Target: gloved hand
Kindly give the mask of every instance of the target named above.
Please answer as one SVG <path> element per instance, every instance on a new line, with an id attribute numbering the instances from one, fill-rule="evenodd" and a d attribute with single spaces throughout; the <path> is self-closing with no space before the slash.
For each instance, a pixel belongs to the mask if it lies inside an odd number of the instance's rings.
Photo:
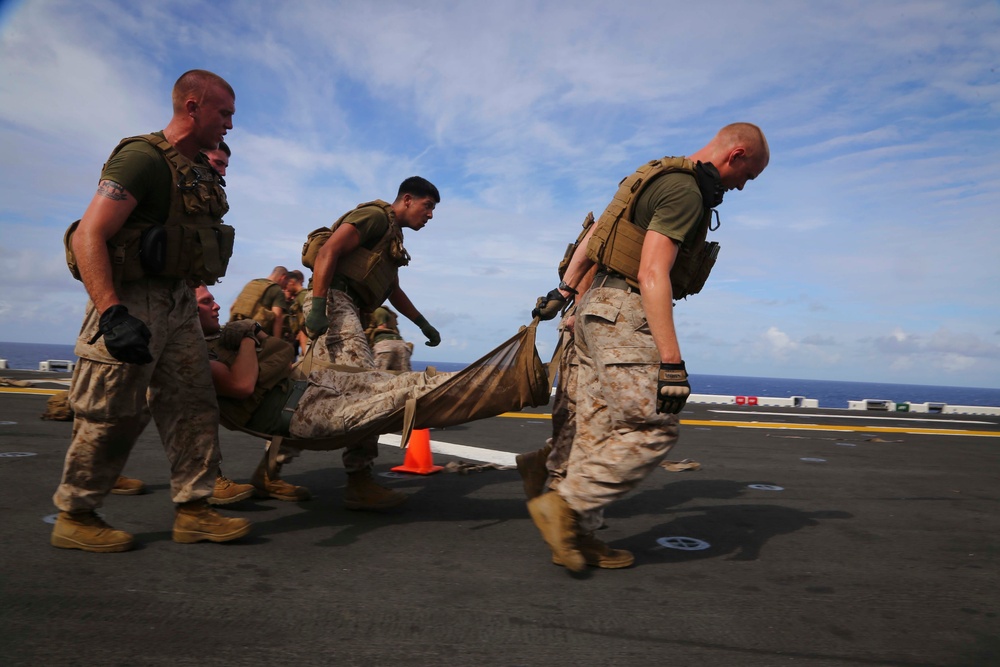
<path id="1" fill-rule="evenodd" d="M 228 323 L 222 329 L 220 337 L 220 344 L 224 349 L 235 350 L 239 350 L 242 339 L 247 337 L 255 339 L 258 349 L 261 345 L 256 339 L 256 335 L 261 329 L 260 324 L 254 320 L 250 319 L 245 319 Z"/>
<path id="2" fill-rule="evenodd" d="M 425 345 L 432 347 L 439 345 L 441 338 L 439 332 L 429 324 L 427 320 L 422 315 L 416 320 L 414 321 L 428 340 Z"/>
<path id="3" fill-rule="evenodd" d="M 531 311 L 532 317 L 536 317 L 543 321 L 551 320 L 557 316 L 561 310 L 565 307 L 567 300 L 558 289 L 553 289 L 544 296 L 537 299 L 535 308 Z"/>
<path id="4" fill-rule="evenodd" d="M 305 319 L 305 326 L 312 332 L 317 335 L 325 331 L 329 325 L 329 319 L 326 314 L 327 302 L 327 297 L 311 297 L 311 309 Z"/>
<path id="5" fill-rule="evenodd" d="M 667 363 L 661 363 L 659 368 L 656 401 L 656 413 L 668 413 L 678 414 L 684 406 L 691 392 L 684 362 L 682 360 L 679 364 Z"/>
<path id="6" fill-rule="evenodd" d="M 105 340 L 105 345 L 109 353 L 114 358 L 125 363 L 146 364 L 154 361 L 148 346 L 151 337 L 151 333 L 146 325 L 140 320 L 128 314 L 128 309 L 123 305 L 117 304 L 110 307 L 103 312 L 100 318 L 98 331 L 88 343 L 93 344 L 103 335 Z"/>

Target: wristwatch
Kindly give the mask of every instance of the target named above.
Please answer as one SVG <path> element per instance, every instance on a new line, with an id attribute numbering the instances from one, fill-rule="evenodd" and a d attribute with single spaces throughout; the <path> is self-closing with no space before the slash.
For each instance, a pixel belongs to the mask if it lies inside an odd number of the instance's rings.
<path id="1" fill-rule="evenodd" d="M 578 291 L 571 287 L 564 281 L 560 281 L 557 289 L 568 292 L 573 295 L 578 295 Z"/>

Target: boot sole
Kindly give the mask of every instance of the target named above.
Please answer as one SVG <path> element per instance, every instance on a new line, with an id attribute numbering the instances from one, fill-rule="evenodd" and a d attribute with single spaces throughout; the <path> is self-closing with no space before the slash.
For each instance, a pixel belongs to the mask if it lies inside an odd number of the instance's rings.
<path id="1" fill-rule="evenodd" d="M 238 539 L 247 535 L 251 529 L 251 525 L 247 524 L 239 529 L 230 533 L 224 534 L 209 533 L 198 531 L 181 531 L 174 529 L 172 535 L 173 541 L 186 544 L 195 543 L 201 541 L 209 541 L 219 543 L 226 542 Z"/>
<path id="2" fill-rule="evenodd" d="M 248 490 L 231 497 L 225 498 L 220 498 L 213 496 L 207 498 L 207 502 L 212 505 L 226 505 L 238 502 L 249 498 L 254 494 L 254 490 Z"/>
<path id="3" fill-rule="evenodd" d="M 604 561 L 600 560 L 594 561 L 585 559 L 586 566 L 604 569 L 620 569 L 627 568 L 634 564 L 634 557 L 628 560 L 616 561 Z M 557 556 L 553 555 L 552 559 L 552 563 L 559 566 L 565 566 Z"/>
<path id="4" fill-rule="evenodd" d="M 94 545 L 75 541 L 65 537 L 52 535 L 50 542 L 53 547 L 65 549 L 75 549 L 98 553 L 111 553 L 122 552 L 130 550 L 134 547 L 134 541 L 130 540 L 126 542 L 111 544 Z"/>
<path id="5" fill-rule="evenodd" d="M 112 489 L 109 493 L 116 495 L 140 495 L 144 493 L 144 488 L 139 488 L 137 489 Z"/>
<path id="6" fill-rule="evenodd" d="M 304 502 L 312 499 L 311 493 L 310 493 L 302 487 L 298 488 L 303 488 L 303 492 L 298 495 L 286 495 L 270 492 L 259 488 L 255 489 L 254 496 L 261 498 L 269 498 L 289 502 Z"/>

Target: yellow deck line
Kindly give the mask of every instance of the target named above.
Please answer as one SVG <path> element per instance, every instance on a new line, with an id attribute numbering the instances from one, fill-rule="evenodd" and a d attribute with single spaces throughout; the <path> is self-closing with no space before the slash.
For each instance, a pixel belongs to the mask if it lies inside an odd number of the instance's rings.
<path id="1" fill-rule="evenodd" d="M 681 425 L 788 430 L 814 430 L 844 432 L 868 432 L 901 434 L 967 436 L 978 437 L 1000 437 L 1000 431 L 985 431 L 954 429 L 873 426 L 865 425 L 795 424 L 776 422 L 754 422 L 681 419 Z M 9 387 L 0 387 L 0 393 L 12 393 L 46 395 L 52 395 L 64 390 Z M 551 420 L 551 414 L 546 413 L 507 412 L 500 415 L 500 417 L 529 419 Z"/>
<path id="2" fill-rule="evenodd" d="M 0 393 L 26 394 L 43 395 L 53 395 L 66 390 L 64 389 L 50 389 L 32 388 L 10 387 L 0 387 Z"/>
<path id="3" fill-rule="evenodd" d="M 922 435 L 952 435 L 982 437 L 1000 437 L 1000 431 L 985 431 L 958 429 L 877 426 L 861 425 L 803 424 L 794 424 L 779 422 L 752 422 L 736 421 L 683 419 L 681 425 L 745 428 L 793 430 L 814 430 L 848 432 L 904 433 Z M 499 415 L 503 417 L 537 419 L 551 419 L 551 414 L 541 414 L 517 412 L 510 412 Z"/>

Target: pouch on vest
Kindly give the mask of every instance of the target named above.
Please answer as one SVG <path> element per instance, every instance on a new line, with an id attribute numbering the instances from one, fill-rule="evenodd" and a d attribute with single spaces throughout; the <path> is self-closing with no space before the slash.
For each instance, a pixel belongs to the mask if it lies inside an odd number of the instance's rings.
<path id="1" fill-rule="evenodd" d="M 165 234 L 165 264 L 162 274 L 166 277 L 184 278 L 212 285 L 225 275 L 233 249 L 236 229 L 223 223 L 215 223 L 211 225 L 197 225 L 182 223 L 163 227 Z"/>
<path id="2" fill-rule="evenodd" d="M 154 275 L 162 273 L 166 266 L 166 230 L 160 226 L 153 226 L 144 231 L 140 238 L 140 262 L 147 273 Z"/>
<path id="3" fill-rule="evenodd" d="M 67 266 L 72 276 L 77 280 L 81 280 L 78 266 L 75 258 L 75 254 L 72 248 L 72 236 L 78 227 L 80 220 L 78 219 L 69 226 L 64 234 L 63 240 Z"/>
<path id="4" fill-rule="evenodd" d="M 314 269 L 315 260 L 321 248 L 333 233 L 329 227 L 321 227 L 309 233 L 307 239 L 303 245 L 301 259 L 303 265 L 310 269 Z"/>
<path id="5" fill-rule="evenodd" d="M 695 249 L 688 251 L 684 248 L 679 251 L 670 275 L 674 301 L 684 298 L 690 295 L 699 293 L 704 286 L 711 271 L 715 264 L 720 247 L 719 243 L 705 241 L 695 245 Z"/>

